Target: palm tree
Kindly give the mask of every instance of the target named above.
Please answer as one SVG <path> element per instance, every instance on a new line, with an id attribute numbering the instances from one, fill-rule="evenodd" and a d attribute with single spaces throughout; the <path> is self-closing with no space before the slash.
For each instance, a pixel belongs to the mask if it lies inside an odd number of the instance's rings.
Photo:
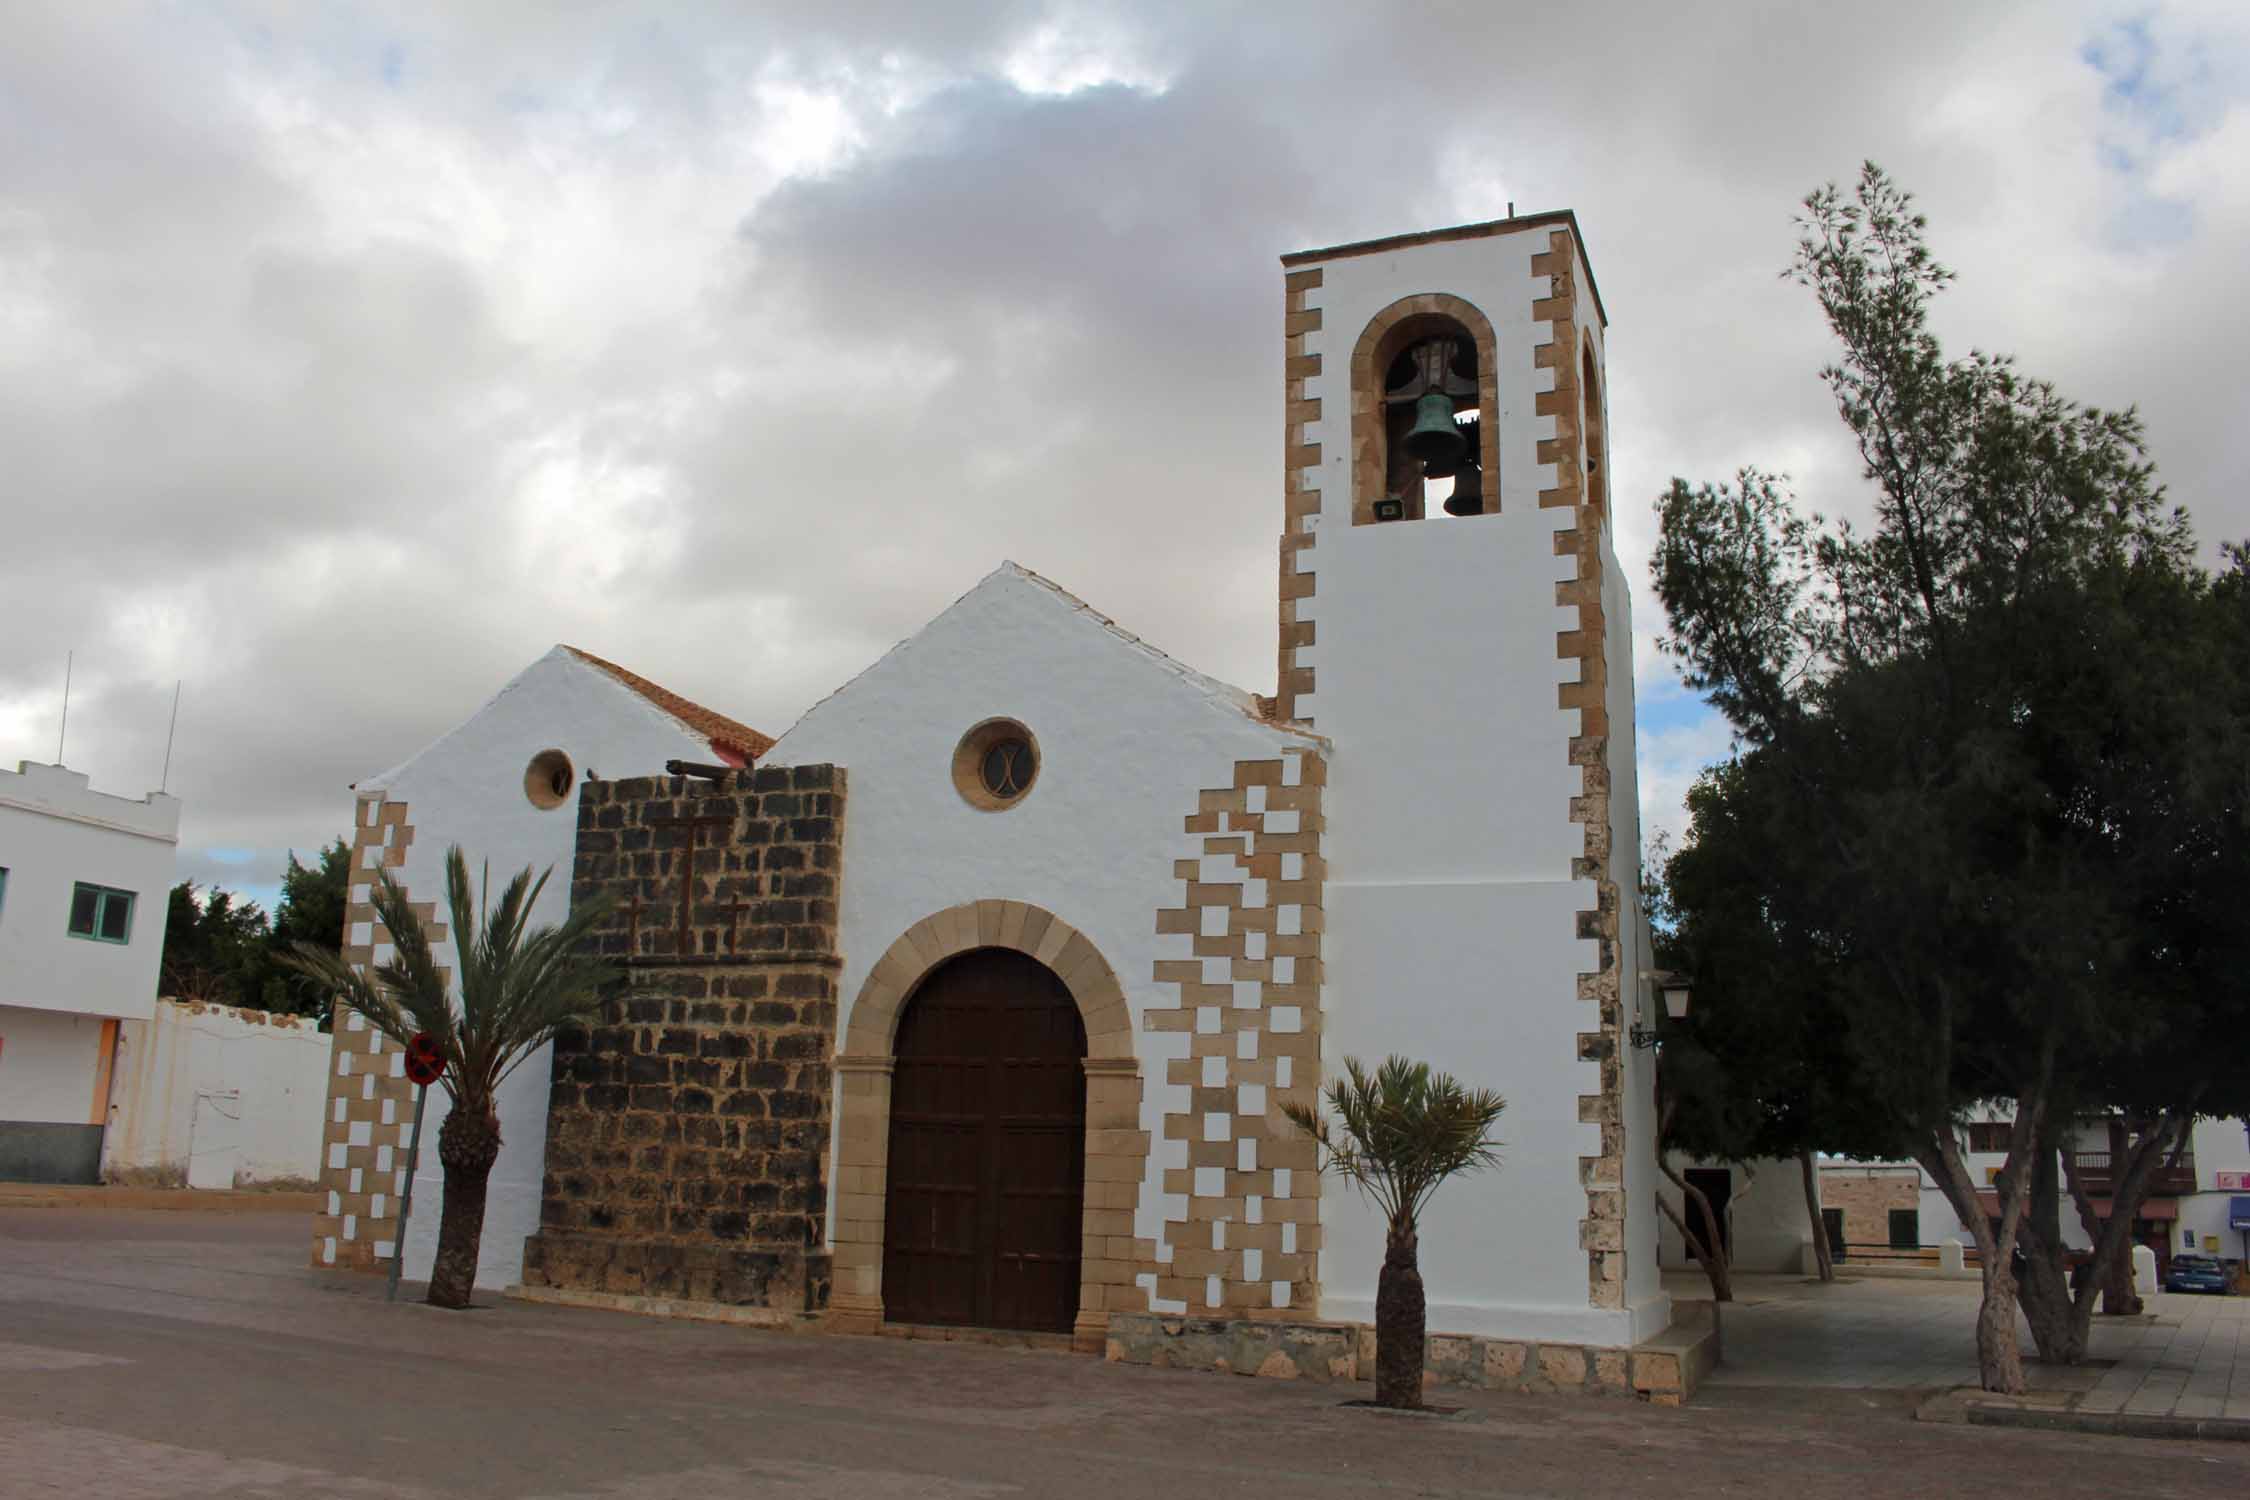
<path id="1" fill-rule="evenodd" d="M 1326 1096 L 1336 1127 L 1312 1105 L 1292 1102 L 1281 1106 L 1287 1117 L 1316 1141 L 1324 1166 L 1359 1187 L 1386 1216 L 1388 1233 L 1376 1304 L 1376 1404 L 1395 1408 L 1421 1407 L 1426 1338 L 1426 1304 L 1418 1263 L 1418 1217 L 1439 1185 L 1455 1174 L 1499 1164 L 1498 1144 L 1490 1135 L 1506 1105 L 1497 1093 L 1469 1090 L 1449 1075 L 1433 1072 L 1428 1065 L 1392 1055 L 1371 1076 L 1357 1059 L 1345 1059 L 1345 1077 L 1330 1081 Z"/>
<path id="2" fill-rule="evenodd" d="M 336 953 L 300 940 L 282 961 L 341 998 L 382 1034 L 403 1045 L 419 1032 L 436 1040 L 447 1064 L 442 1082 L 453 1102 L 437 1141 L 444 1182 L 438 1246 L 427 1297 L 431 1305 L 457 1309 L 469 1306 L 479 1254 L 489 1175 L 502 1143 L 494 1101 L 501 1080 L 564 1027 L 599 1008 L 617 970 L 578 951 L 582 937 L 608 911 L 606 900 L 579 904 L 560 924 L 526 931 L 527 919 L 553 870 L 534 878 L 528 866 L 510 879 L 496 906 L 476 909 L 463 851 L 454 845 L 446 857 L 446 891 L 458 964 L 458 1006 L 422 923 L 387 870 L 378 872 L 372 901 L 394 955 L 367 976 Z"/>

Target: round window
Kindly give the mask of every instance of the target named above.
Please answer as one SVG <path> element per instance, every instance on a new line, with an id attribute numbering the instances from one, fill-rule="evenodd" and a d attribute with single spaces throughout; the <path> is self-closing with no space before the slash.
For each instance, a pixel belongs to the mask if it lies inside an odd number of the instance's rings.
<path id="1" fill-rule="evenodd" d="M 526 769 L 524 780 L 524 791 L 527 798 L 536 808 L 549 809 L 561 807 L 570 799 L 573 785 L 574 767 L 565 752 L 550 748 L 533 757 Z"/>
<path id="2" fill-rule="evenodd" d="M 1027 728 L 1012 719 L 991 719 L 974 726 L 961 740 L 953 757 L 952 775 L 957 790 L 972 806 L 989 811 L 1005 810 L 1019 803 L 1035 783 L 1039 769 L 1038 744 Z"/>

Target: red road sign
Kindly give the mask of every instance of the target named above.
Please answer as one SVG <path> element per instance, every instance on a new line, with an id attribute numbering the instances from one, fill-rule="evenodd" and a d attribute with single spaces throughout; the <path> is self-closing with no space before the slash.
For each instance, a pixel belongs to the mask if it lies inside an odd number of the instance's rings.
<path id="1" fill-rule="evenodd" d="M 408 1043 L 405 1050 L 404 1070 L 409 1080 L 418 1086 L 426 1088 L 440 1079 L 445 1071 L 445 1059 L 438 1042 L 426 1033 L 418 1033 Z"/>

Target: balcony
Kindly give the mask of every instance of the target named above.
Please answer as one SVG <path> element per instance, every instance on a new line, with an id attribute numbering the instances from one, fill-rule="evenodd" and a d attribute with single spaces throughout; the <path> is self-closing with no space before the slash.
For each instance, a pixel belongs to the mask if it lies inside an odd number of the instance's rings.
<path id="1" fill-rule="evenodd" d="M 2182 1152 L 2176 1165 L 2160 1162 L 2152 1173 L 2149 1192 L 2153 1196 L 2178 1196 L 2192 1194 L 2198 1190 L 2194 1156 L 2191 1150 Z M 2073 1152 L 2073 1162 L 2080 1181 L 2089 1197 L 2105 1197 L 2114 1193 L 2114 1174 L 2111 1152 Z"/>

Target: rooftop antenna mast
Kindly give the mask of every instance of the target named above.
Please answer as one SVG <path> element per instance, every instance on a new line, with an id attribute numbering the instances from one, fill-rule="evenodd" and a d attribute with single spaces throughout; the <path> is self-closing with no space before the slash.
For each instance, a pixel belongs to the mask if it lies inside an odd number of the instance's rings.
<path id="1" fill-rule="evenodd" d="M 168 791 L 169 764 L 172 754 L 176 731 L 178 710 L 183 680 L 176 679 L 175 692 L 167 738 L 167 744 L 160 783 L 160 795 Z"/>
<path id="2" fill-rule="evenodd" d="M 55 763 L 59 766 L 63 764 L 67 725 L 68 704 L 70 693 L 74 652 L 66 652 L 66 674 L 62 702 L 61 724 L 58 730 L 58 745 Z"/>

